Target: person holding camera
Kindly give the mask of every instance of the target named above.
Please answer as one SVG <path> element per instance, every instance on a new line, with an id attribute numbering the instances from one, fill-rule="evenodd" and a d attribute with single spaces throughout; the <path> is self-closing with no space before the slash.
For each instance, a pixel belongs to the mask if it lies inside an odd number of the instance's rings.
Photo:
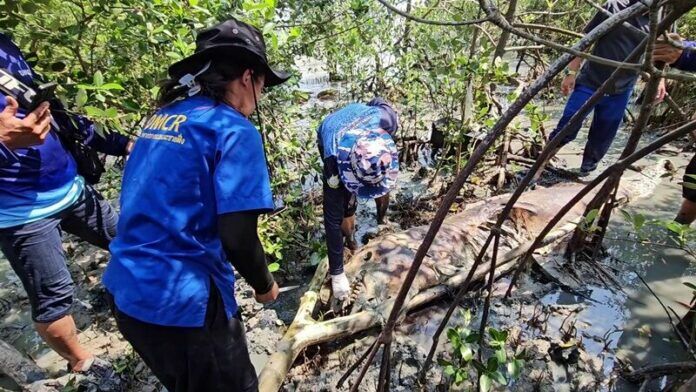
<path id="1" fill-rule="evenodd" d="M 195 53 L 169 67 L 169 79 L 160 90 L 159 108 L 144 124 L 138 141 L 126 165 L 122 186 L 119 234 L 111 245 L 112 257 L 103 278 L 119 330 L 166 388 L 171 391 L 256 391 L 258 380 L 247 349 L 244 327 L 234 293 L 235 269 L 254 289 L 257 301 L 266 303 L 276 299 L 280 289 L 268 269 L 257 231 L 259 215 L 273 210 L 274 204 L 261 134 L 249 119 L 264 88 L 278 85 L 290 78 L 286 73 L 275 71 L 269 66 L 263 37 L 258 29 L 234 18 L 198 33 Z"/>
<path id="2" fill-rule="evenodd" d="M 44 102 L 37 108 L 28 114 L 23 118 L 18 118 L 19 106 L 17 100 L 7 95 L 5 108 L 0 113 L 0 161 L 3 165 L 8 163 L 16 157 L 12 151 L 16 148 L 25 148 L 42 144 L 50 130 L 50 125 L 51 117 L 48 102 Z"/>
<path id="3" fill-rule="evenodd" d="M 51 101 L 52 113 L 48 103 L 42 103 L 32 113 L 19 106 L 16 98 L 0 93 L 0 214 L 0 249 L 21 281 L 29 300 L 35 328 L 44 341 L 67 361 L 69 370 L 92 376 L 105 383 L 119 383 L 109 363 L 97 358 L 78 341 L 76 326 L 71 314 L 73 303 L 74 284 L 67 266 L 62 244 L 62 232 L 70 233 L 105 250 L 116 233 L 117 214 L 111 206 L 78 172 L 81 162 L 76 160 L 67 144 L 77 145 L 79 138 L 84 150 L 92 148 L 107 154 L 122 156 L 127 154 L 130 139 L 113 133 L 104 138 L 97 134 L 92 123 L 84 117 L 68 115 L 57 100 Z M 37 86 L 37 76 L 9 37 L 0 32 L 0 67 L 26 86 Z"/>

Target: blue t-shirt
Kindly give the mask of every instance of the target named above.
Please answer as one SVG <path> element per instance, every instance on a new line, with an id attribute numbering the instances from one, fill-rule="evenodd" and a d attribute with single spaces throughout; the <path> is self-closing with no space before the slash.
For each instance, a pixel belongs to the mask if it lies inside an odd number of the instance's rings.
<path id="1" fill-rule="evenodd" d="M 163 107 L 147 121 L 126 165 L 121 193 L 121 212 L 116 239 L 111 244 L 112 258 L 104 274 L 103 283 L 113 296 L 119 310 L 143 322 L 166 326 L 203 327 L 212 280 L 220 292 L 229 318 L 238 310 L 234 296 L 234 272 L 224 252 L 217 228 L 218 214 L 252 210 L 273 210 L 273 200 L 261 137 L 251 122 L 231 107 L 198 95 Z"/>
<path id="2" fill-rule="evenodd" d="M 682 41 L 683 45 L 688 49 L 684 49 L 679 59 L 673 64 L 671 66 L 678 69 L 692 72 L 696 71 L 696 42 L 692 41 Z"/>
<path id="3" fill-rule="evenodd" d="M 52 129 L 48 134 L 43 144 L 27 148 L 17 148 L 10 153 L 6 148 L 0 148 L 0 228 L 12 227 L 41 219 L 52 215 L 72 205 L 79 197 L 83 190 L 83 181 L 77 174 L 75 161 L 60 141 L 56 132 Z M 34 72 L 24 59 L 20 51 L 5 34 L 0 33 L 0 67 L 4 68 L 25 84 L 31 85 L 35 76 Z M 6 104 L 6 96 L 0 93 L 0 111 L 4 109 Z M 22 119 L 26 113 L 20 108 L 17 116 Z"/>
<path id="4" fill-rule="evenodd" d="M 327 116 L 318 128 L 318 140 L 320 147 L 323 151 L 322 159 L 336 156 L 338 150 L 337 146 L 339 141 L 340 131 L 351 125 L 357 126 L 360 125 L 364 126 L 368 129 L 373 129 L 381 127 L 382 119 L 382 111 L 377 107 L 359 103 L 352 103 Z"/>

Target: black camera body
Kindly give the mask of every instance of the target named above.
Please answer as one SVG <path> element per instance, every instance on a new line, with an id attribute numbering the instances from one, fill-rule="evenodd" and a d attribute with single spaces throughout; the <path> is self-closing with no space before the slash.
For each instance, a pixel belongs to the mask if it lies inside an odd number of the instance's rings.
<path id="1" fill-rule="evenodd" d="M 42 102 L 52 100 L 54 97 L 57 84 L 53 82 L 41 84 L 35 88 L 28 86 L 20 81 L 13 75 L 8 72 L 4 69 L 0 67 L 0 91 L 5 94 L 16 98 L 20 107 L 30 112 L 37 108 Z"/>

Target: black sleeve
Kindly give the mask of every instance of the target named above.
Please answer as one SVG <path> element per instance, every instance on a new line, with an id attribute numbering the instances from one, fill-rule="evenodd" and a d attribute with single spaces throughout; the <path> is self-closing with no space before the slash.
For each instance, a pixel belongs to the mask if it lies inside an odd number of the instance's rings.
<path id="1" fill-rule="evenodd" d="M 218 228 L 225 253 L 228 259 L 244 279 L 250 284 L 257 294 L 265 294 L 273 288 L 274 280 L 268 269 L 265 258 L 265 254 L 257 234 L 257 228 L 259 211 L 246 211 L 225 214 L 218 216 Z"/>
<path id="2" fill-rule="evenodd" d="M 586 34 L 593 30 L 595 28 L 600 24 L 606 20 L 607 16 L 603 13 L 598 11 L 588 24 L 586 26 L 583 31 Z"/>
<path id="3" fill-rule="evenodd" d="M 331 157 L 324 160 L 323 177 L 323 214 L 328 256 L 331 274 L 335 275 L 343 272 L 343 235 L 340 227 L 344 217 L 344 207 L 346 203 L 347 191 L 339 179 L 337 163 L 335 157 Z"/>
<path id="4" fill-rule="evenodd" d="M 114 132 L 107 132 L 105 136 L 102 136 L 95 131 L 93 136 L 90 140 L 88 144 L 100 152 L 108 155 L 117 156 L 124 156 L 127 154 L 126 147 L 131 138 Z"/>

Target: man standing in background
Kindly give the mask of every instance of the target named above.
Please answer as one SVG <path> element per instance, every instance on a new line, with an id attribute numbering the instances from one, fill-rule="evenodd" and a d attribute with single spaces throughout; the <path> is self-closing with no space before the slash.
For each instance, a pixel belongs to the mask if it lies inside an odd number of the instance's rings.
<path id="1" fill-rule="evenodd" d="M 585 176 L 594 171 L 610 147 L 621 124 L 638 76 L 635 70 L 621 70 L 620 74 L 593 108 L 594 113 L 583 155 L 580 171 L 580 176 Z M 566 68 L 560 91 L 565 95 L 570 95 L 561 118 L 548 139 L 554 139 L 582 106 L 609 77 L 617 68 L 589 61 L 583 62 L 582 58 L 575 58 Z M 616 61 L 624 61 L 646 36 L 642 32 L 620 25 L 594 43 L 592 55 Z M 635 3 L 639 0 L 610 0 L 604 7 L 609 13 L 616 13 Z M 645 32 L 649 30 L 649 18 L 646 13 L 626 20 L 635 28 Z M 585 28 L 583 32 L 588 33 L 604 21 L 607 17 L 604 13 L 598 12 Z M 581 128 L 581 121 L 562 141 L 561 147 L 576 138 Z M 664 79 L 658 89 L 657 100 L 661 101 L 666 93 Z"/>

